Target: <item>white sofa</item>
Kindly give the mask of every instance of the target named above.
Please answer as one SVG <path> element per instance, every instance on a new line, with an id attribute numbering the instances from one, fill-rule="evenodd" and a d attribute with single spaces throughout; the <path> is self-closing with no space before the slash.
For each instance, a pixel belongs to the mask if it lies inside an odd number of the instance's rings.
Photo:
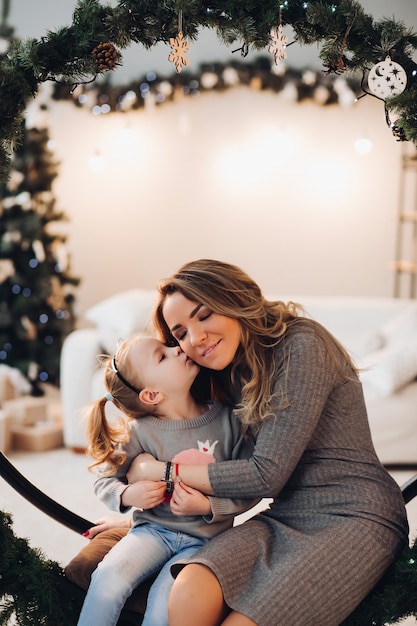
<path id="1" fill-rule="evenodd" d="M 375 447 L 383 463 L 387 465 L 417 465 L 417 301 L 403 299 L 367 297 L 323 297 L 280 295 L 281 300 L 295 300 L 303 305 L 307 313 L 328 328 L 348 349 L 360 367 L 364 368 L 361 375 Z M 65 340 L 61 356 L 61 392 L 64 427 L 64 442 L 67 447 L 83 450 L 86 444 L 85 427 L 82 409 L 92 401 L 103 395 L 102 373 L 98 369 L 97 355 L 104 353 L 114 354 L 118 339 L 126 337 L 135 332 L 145 331 L 150 323 L 156 294 L 150 290 L 132 289 L 109 298 L 88 310 L 84 316 L 91 327 L 74 330 Z M 272 300 L 278 297 L 269 295 Z"/>

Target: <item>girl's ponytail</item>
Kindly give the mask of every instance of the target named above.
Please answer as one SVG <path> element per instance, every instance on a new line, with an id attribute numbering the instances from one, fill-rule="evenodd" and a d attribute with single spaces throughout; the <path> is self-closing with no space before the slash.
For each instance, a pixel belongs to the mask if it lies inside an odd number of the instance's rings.
<path id="1" fill-rule="evenodd" d="M 127 442 L 129 438 L 127 424 L 122 420 L 116 425 L 110 425 L 105 414 L 105 406 L 109 398 L 106 396 L 94 402 L 89 409 L 87 416 L 87 436 L 88 442 L 87 452 L 94 460 L 89 469 L 104 463 L 108 464 L 109 473 L 114 473 L 117 469 L 125 460 L 125 456 L 123 452 L 120 448 L 120 444 Z"/>

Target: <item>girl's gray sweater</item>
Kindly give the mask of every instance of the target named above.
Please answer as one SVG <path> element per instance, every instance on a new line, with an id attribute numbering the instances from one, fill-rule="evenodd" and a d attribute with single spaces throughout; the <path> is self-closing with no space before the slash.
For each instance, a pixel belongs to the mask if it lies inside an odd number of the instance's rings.
<path id="1" fill-rule="evenodd" d="M 127 458 L 114 475 L 105 475 L 105 468 L 94 484 L 94 491 L 112 510 L 124 512 L 130 508 L 121 505 L 121 496 L 127 485 L 127 472 L 133 459 L 142 452 L 148 452 L 155 456 L 158 460 L 192 464 L 206 464 L 241 458 L 249 458 L 252 448 L 251 442 L 243 439 L 240 424 L 230 408 L 217 402 L 210 402 L 208 411 L 198 417 L 184 420 L 162 420 L 152 416 L 141 418 L 130 422 L 130 441 L 122 447 Z M 238 499 L 210 497 L 212 516 L 177 516 L 172 514 L 169 503 L 162 504 L 152 509 L 145 510 L 135 509 L 133 515 L 133 525 L 152 522 L 175 531 L 185 532 L 194 536 L 209 538 L 232 526 L 234 516 L 247 510 L 257 503 L 259 499 Z"/>

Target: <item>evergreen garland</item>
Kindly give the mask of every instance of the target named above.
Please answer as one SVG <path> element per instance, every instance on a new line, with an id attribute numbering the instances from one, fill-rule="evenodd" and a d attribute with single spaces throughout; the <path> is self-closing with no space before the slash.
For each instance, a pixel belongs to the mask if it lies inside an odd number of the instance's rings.
<path id="1" fill-rule="evenodd" d="M 0 510 L 0 626 L 8 626 L 12 617 L 19 626 L 75 626 L 81 605 L 78 596 L 71 592 L 71 586 L 64 586 L 65 576 L 63 571 L 59 564 L 46 558 L 40 550 L 30 546 L 27 540 L 16 536 L 12 529 L 12 516 Z"/>
<path id="2" fill-rule="evenodd" d="M 386 100 L 386 108 L 398 115 L 395 125 L 400 137 L 417 143 L 417 66 L 411 58 L 417 47 L 417 34 L 397 20 L 385 18 L 377 22 L 364 11 L 360 3 L 355 0 L 215 0 L 208 2 L 196 0 L 120 0 L 115 7 L 104 6 L 97 0 L 78 0 L 71 25 L 49 32 L 39 40 L 31 39 L 14 42 L 7 55 L 0 63 L 0 91 L 8 96 L 0 99 L 0 177 L 7 177 L 12 148 L 21 136 L 22 119 L 27 101 L 35 96 L 41 81 L 51 80 L 72 84 L 90 81 L 122 61 L 118 49 L 126 48 L 132 42 L 139 43 L 148 49 L 177 35 L 181 21 L 184 37 L 191 41 L 197 40 L 200 28 L 214 29 L 223 43 L 228 46 L 237 41 L 246 49 L 262 50 L 269 45 L 270 30 L 279 24 L 292 26 L 296 41 L 302 45 L 321 44 L 320 58 L 328 72 L 348 71 L 365 73 L 388 55 L 405 69 L 408 77 L 408 88 L 401 94 Z M 104 43 L 116 47 L 117 57 L 106 70 L 97 61 L 96 48 Z"/>

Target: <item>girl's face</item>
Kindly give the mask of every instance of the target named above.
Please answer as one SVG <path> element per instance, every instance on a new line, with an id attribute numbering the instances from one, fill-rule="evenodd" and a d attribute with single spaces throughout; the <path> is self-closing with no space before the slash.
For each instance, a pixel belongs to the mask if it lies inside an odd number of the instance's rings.
<path id="1" fill-rule="evenodd" d="M 215 313 L 210 309 L 200 303 L 188 299 L 178 291 L 166 297 L 162 309 L 163 316 L 172 334 L 179 344 L 182 350 L 194 361 L 204 367 L 215 370 L 222 370 L 231 363 L 239 346 L 241 335 L 240 325 L 237 319 Z"/>
<path id="2" fill-rule="evenodd" d="M 181 395 L 188 392 L 198 373 L 199 368 L 178 346 L 168 347 L 156 339 L 149 337 L 141 337 L 136 340 L 130 351 L 129 359 L 133 367 L 138 370 L 143 387 L 149 389 L 161 392 L 170 397 Z"/>

